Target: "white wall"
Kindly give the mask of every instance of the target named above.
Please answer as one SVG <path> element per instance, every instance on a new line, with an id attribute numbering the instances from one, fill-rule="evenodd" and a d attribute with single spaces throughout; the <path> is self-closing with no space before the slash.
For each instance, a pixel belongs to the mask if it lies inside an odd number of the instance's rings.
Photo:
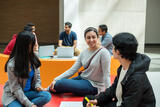
<path id="1" fill-rule="evenodd" d="M 77 34 L 78 36 L 79 34 L 79 32 L 80 30 L 78 26 L 79 26 L 79 0 L 64 0 L 64 23 L 68 21 L 72 23 L 72 30 L 76 32 Z"/>
<path id="2" fill-rule="evenodd" d="M 99 23 L 100 24 L 107 24 L 107 25 L 109 29 L 109 34 L 114 35 L 120 32 L 129 32 L 135 34 L 139 42 L 139 46 L 138 51 L 140 52 L 144 52 L 144 45 L 145 25 L 146 5 L 146 0 L 64 0 L 64 21 L 68 21 L 72 22 L 73 26 L 74 26 L 72 30 L 74 30 L 78 35 L 78 48 L 82 49 L 86 48 L 86 45 L 84 39 L 84 34 L 83 36 L 84 31 L 87 27 L 92 26 L 98 28 Z"/>

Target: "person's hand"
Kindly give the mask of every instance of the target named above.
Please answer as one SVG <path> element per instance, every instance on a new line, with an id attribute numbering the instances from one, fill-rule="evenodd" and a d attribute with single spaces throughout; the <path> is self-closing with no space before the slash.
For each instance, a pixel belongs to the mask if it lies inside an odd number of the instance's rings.
<path id="1" fill-rule="evenodd" d="M 89 103 L 87 103 L 86 107 L 96 107 L 97 102 L 96 98 L 95 100 L 90 100 Z"/>
<path id="2" fill-rule="evenodd" d="M 115 98 L 112 98 L 112 101 L 115 101 Z"/>
<path id="3" fill-rule="evenodd" d="M 86 106 L 87 107 L 97 107 L 96 105 L 90 106 L 92 105 L 88 105 L 88 102 Z"/>
<path id="4" fill-rule="evenodd" d="M 32 105 L 32 107 L 38 107 L 36 105 Z"/>
<path id="5" fill-rule="evenodd" d="M 38 92 L 43 91 L 47 91 L 45 89 L 41 87 L 37 87 L 36 89 Z"/>
<path id="6" fill-rule="evenodd" d="M 55 88 L 54 90 L 54 85 L 56 84 L 56 80 L 55 82 L 54 80 L 50 86 L 49 90 L 52 92 L 56 92 Z"/>

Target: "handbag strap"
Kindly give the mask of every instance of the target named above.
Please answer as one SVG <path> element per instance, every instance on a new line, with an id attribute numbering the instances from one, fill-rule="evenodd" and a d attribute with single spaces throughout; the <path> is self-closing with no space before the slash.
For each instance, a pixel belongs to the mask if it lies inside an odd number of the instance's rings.
<path id="1" fill-rule="evenodd" d="M 80 71 L 81 72 L 88 68 L 91 62 L 94 57 L 102 48 L 100 48 L 90 59 L 88 64 L 87 67 Z"/>

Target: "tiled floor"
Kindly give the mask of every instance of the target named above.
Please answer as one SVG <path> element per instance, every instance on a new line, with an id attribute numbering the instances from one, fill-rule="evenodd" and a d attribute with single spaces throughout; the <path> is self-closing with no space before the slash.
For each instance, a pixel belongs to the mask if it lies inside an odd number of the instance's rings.
<path id="1" fill-rule="evenodd" d="M 151 58 L 150 68 L 149 71 L 154 72 L 160 72 L 160 54 L 149 53 L 145 53 Z"/>
<path id="2" fill-rule="evenodd" d="M 160 82 L 159 84 L 160 78 L 160 72 L 147 72 L 147 75 L 149 79 L 153 89 L 156 99 L 156 107 L 160 107 Z"/>
<path id="3" fill-rule="evenodd" d="M 151 46 L 153 45 L 149 46 L 148 45 L 145 49 L 145 53 L 151 58 L 150 68 L 149 71 L 154 72 L 160 72 L 160 45 Z"/>
<path id="4" fill-rule="evenodd" d="M 150 81 L 154 91 L 156 99 L 156 107 L 159 107 L 160 105 L 160 89 L 159 91 L 160 87 L 160 82 L 159 84 L 160 78 L 159 80 L 160 76 L 160 46 L 148 46 L 145 50 L 146 54 L 151 58 L 150 69 L 149 67 L 149 72 L 147 72 L 148 77 Z"/>

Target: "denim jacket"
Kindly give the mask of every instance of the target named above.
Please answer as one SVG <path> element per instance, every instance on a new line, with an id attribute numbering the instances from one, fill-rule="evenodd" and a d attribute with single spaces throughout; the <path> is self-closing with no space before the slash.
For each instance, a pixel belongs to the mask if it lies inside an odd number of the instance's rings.
<path id="1" fill-rule="evenodd" d="M 23 90 L 25 86 L 25 84 L 27 80 L 28 79 L 25 79 L 19 78 L 15 76 L 13 71 L 14 71 L 15 62 L 13 58 L 9 60 L 7 67 L 8 80 L 5 84 L 3 92 L 2 101 L 3 105 L 7 106 L 9 104 L 16 99 L 22 104 L 26 107 L 31 107 L 33 104 L 25 95 Z M 40 72 L 39 68 L 37 69 L 35 69 L 34 77 L 31 85 L 32 89 L 34 89 L 41 86 Z"/>

